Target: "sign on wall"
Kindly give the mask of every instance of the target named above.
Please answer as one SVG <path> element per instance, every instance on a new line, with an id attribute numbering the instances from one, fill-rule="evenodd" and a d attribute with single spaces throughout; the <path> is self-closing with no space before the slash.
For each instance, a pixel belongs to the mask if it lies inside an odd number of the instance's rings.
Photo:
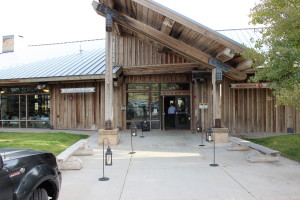
<path id="1" fill-rule="evenodd" d="M 91 93 L 95 92 L 95 87 L 91 87 L 89 88 L 63 88 L 61 89 L 61 93 Z"/>
<path id="2" fill-rule="evenodd" d="M 230 87 L 234 89 L 240 89 L 255 88 L 269 88 L 269 83 L 234 83 L 236 84 L 231 84 Z"/>
<path id="3" fill-rule="evenodd" d="M 199 109 L 208 109 L 208 104 L 206 103 L 199 103 Z"/>
<path id="4" fill-rule="evenodd" d="M 190 91 L 161 91 L 161 95 L 190 95 Z"/>

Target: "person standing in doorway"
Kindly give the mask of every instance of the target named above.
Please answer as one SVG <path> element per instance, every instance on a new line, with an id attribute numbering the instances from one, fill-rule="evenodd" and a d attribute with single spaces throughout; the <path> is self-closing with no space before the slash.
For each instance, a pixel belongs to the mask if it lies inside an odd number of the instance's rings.
<path id="1" fill-rule="evenodd" d="M 170 107 L 168 109 L 168 113 L 170 121 L 170 126 L 174 128 L 175 128 L 175 120 L 176 106 L 175 108 L 173 103 L 171 103 Z"/>

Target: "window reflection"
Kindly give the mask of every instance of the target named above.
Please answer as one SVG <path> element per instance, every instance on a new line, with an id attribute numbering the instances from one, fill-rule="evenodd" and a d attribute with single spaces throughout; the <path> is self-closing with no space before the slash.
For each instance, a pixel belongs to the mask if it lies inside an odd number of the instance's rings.
<path id="1" fill-rule="evenodd" d="M 1 107 L 2 119 L 5 120 L 18 120 L 19 118 L 19 97 L 18 95 L 16 96 L 2 96 L 1 99 Z"/>
<path id="2" fill-rule="evenodd" d="M 127 120 L 148 120 L 150 119 L 149 110 L 149 93 L 128 93 L 127 98 Z"/>
<path id="3" fill-rule="evenodd" d="M 0 127 L 11 128 L 24 128 L 28 127 L 37 128 L 50 128 L 50 94 L 18 94 L 23 93 L 27 91 L 36 91 L 36 88 L 24 87 L 20 88 L 0 88 L 4 91 L 1 95 L 0 102 Z"/>
<path id="4" fill-rule="evenodd" d="M 165 84 L 161 84 L 161 90 L 189 90 L 189 84 L 187 83 L 169 83 Z"/>
<path id="5" fill-rule="evenodd" d="M 128 88 L 126 89 L 131 90 L 149 90 L 150 86 L 149 84 L 128 84 L 127 86 Z"/>
<path id="6" fill-rule="evenodd" d="M 28 98 L 27 103 L 28 101 L 28 120 L 49 120 L 50 118 L 50 99 L 49 95 L 28 95 L 27 98 Z"/>
<path id="7" fill-rule="evenodd" d="M 152 101 L 151 102 L 151 119 L 154 120 L 158 120 L 160 119 L 160 115 L 159 100 L 159 93 L 152 93 L 151 96 Z"/>

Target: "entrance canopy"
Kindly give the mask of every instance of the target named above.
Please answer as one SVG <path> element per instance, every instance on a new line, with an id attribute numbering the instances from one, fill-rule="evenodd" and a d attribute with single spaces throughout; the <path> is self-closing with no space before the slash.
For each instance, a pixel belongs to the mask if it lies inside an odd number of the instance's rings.
<path id="1" fill-rule="evenodd" d="M 113 29 L 114 34 L 121 36 L 132 36 L 151 43 L 158 52 L 172 52 L 181 55 L 197 66 L 182 66 L 182 68 L 190 67 L 191 70 L 210 70 L 220 66 L 224 76 L 234 80 L 244 80 L 248 76 L 238 68 L 247 69 L 248 67 L 241 68 L 241 65 L 251 65 L 251 62 L 248 62 L 239 54 L 245 50 L 242 45 L 216 32 L 205 26 L 190 19 L 151 0 L 122 0 L 118 1 L 114 0 L 100 0 L 99 2 L 95 1 L 92 4 L 95 10 L 98 14 L 107 18 L 106 29 Z M 159 70 L 157 66 L 153 66 L 153 69 L 149 65 L 148 69 L 151 70 Z M 182 70 L 179 65 L 171 70 Z M 111 18 L 113 22 L 111 25 L 108 24 Z M 172 65 L 164 67 L 174 67 Z"/>

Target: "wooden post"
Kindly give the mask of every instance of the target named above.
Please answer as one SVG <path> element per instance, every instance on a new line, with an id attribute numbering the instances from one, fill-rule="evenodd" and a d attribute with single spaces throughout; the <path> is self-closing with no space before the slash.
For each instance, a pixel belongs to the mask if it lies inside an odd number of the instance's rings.
<path id="1" fill-rule="evenodd" d="M 105 122 L 107 122 L 110 120 L 112 123 L 113 119 L 113 109 L 112 105 L 113 101 L 113 86 L 112 71 L 113 71 L 112 67 L 113 63 L 112 61 L 113 57 L 112 52 L 112 32 L 106 32 L 106 55 L 105 74 Z"/>
<path id="2" fill-rule="evenodd" d="M 221 90 L 220 83 L 217 83 L 216 79 L 216 75 L 217 69 L 215 68 L 213 69 L 212 70 L 212 76 L 213 94 L 213 119 L 214 127 L 219 128 L 221 127 Z M 217 120 L 217 124 L 216 122 Z"/>
<path id="3" fill-rule="evenodd" d="M 111 145 L 115 145 L 119 144 L 120 138 L 119 134 L 118 129 L 114 129 L 113 125 L 114 126 L 118 126 L 115 124 L 113 124 L 113 104 L 114 100 L 113 85 L 113 77 L 112 79 L 113 71 L 113 19 L 111 15 L 111 13 L 107 13 L 106 18 L 106 51 L 105 72 L 105 82 L 104 86 L 105 90 L 105 129 L 100 129 L 99 132 L 99 136 L 98 140 L 100 145 L 104 145 L 105 141 L 106 141 Z M 106 138 L 108 140 L 103 140 Z"/>

